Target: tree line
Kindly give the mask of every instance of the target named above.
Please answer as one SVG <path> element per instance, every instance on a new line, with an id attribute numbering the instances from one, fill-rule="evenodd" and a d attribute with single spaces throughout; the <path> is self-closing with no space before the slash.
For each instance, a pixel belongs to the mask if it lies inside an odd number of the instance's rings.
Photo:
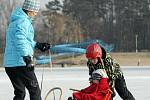
<path id="1" fill-rule="evenodd" d="M 58 44 L 69 43 L 78 43 L 84 41 L 92 40 L 96 39 L 100 39 L 108 43 L 114 44 L 114 51 L 125 52 L 135 52 L 136 48 L 139 51 L 150 51 L 150 39 L 149 41 L 150 35 L 150 0 L 64 0 L 62 5 L 61 2 L 57 0 L 54 0 L 49 2 L 45 5 L 46 9 L 47 10 L 42 10 L 40 11 L 34 24 L 36 35 L 36 40 L 39 41 L 43 42 L 48 42 L 54 45 Z M 7 17 L 0 18 L 0 23 L 2 23 L 0 29 L 1 36 L 0 41 L 4 41 L 0 43 L 0 47 L 4 47 L 2 46 L 5 45 L 4 39 L 5 35 L 5 30 L 7 26 L 7 19 L 9 17 Z M 0 6 L 0 17 L 6 15 L 8 16 L 9 14 L 4 13 L 4 10 L 1 10 L 2 7 Z M 14 6 L 8 6 L 10 10 L 5 11 L 5 12 L 10 13 L 11 9 L 15 6 L 16 2 L 13 1 Z M 1 0 L 3 1 L 1 4 L 4 2 L 6 3 L 6 0 Z M 3 9 L 9 9 L 4 7 Z M 4 23 L 4 19 L 5 18 L 5 22 Z"/>
<path id="2" fill-rule="evenodd" d="M 126 51 L 131 52 L 135 51 L 136 47 L 136 43 L 137 44 L 137 48 L 139 51 L 146 50 L 150 50 L 150 39 L 149 41 L 150 35 L 150 0 L 65 0 L 64 3 L 64 13 L 67 15 L 71 16 L 80 22 L 81 26 L 81 29 L 83 29 L 83 33 L 86 34 L 86 39 L 93 39 L 98 38 L 103 40 L 109 43 L 113 43 L 115 46 L 115 51 Z"/>

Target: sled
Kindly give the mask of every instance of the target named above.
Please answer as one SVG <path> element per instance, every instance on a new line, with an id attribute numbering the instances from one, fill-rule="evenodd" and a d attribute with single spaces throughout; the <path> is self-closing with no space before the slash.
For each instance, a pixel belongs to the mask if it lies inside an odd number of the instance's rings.
<path id="1" fill-rule="evenodd" d="M 47 93 L 44 99 L 45 100 L 61 100 L 62 96 L 62 89 L 59 87 L 55 87 L 51 89 L 50 89 Z M 59 95 L 59 96 L 58 97 L 58 95 Z"/>
<path id="2" fill-rule="evenodd" d="M 50 89 L 47 93 L 44 99 L 45 100 L 61 100 L 62 98 L 62 89 L 59 87 L 53 87 L 55 88 Z M 110 91 L 109 89 L 110 94 L 107 94 L 104 100 L 108 100 L 108 97 L 109 99 L 112 93 L 111 89 Z M 70 88 L 69 90 L 75 91 L 79 92 L 81 90 Z M 68 99 L 68 100 L 73 100 L 70 96 Z M 51 99 L 50 97 L 51 95 Z M 60 94 L 57 94 L 58 93 Z M 71 99 L 69 99 L 69 98 L 70 98 Z"/>

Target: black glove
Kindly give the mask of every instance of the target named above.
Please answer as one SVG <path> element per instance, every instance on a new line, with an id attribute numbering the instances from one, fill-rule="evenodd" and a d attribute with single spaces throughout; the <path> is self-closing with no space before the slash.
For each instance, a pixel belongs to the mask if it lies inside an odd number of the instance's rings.
<path id="1" fill-rule="evenodd" d="M 101 75 L 97 73 L 93 73 L 92 76 L 92 80 L 99 80 L 103 77 Z"/>
<path id="2" fill-rule="evenodd" d="M 71 97 L 70 97 L 66 100 L 77 100 L 75 98 Z"/>
<path id="3" fill-rule="evenodd" d="M 26 64 L 27 70 L 29 71 L 33 71 L 34 69 L 34 64 L 32 64 L 32 61 L 30 56 L 23 56 L 23 59 Z"/>
<path id="4" fill-rule="evenodd" d="M 91 76 L 89 79 L 90 84 L 91 83 L 92 83 L 93 80 Z"/>
<path id="5" fill-rule="evenodd" d="M 37 42 L 35 48 L 39 49 L 43 52 L 44 52 L 50 49 L 51 47 L 52 46 L 48 43 L 41 43 Z"/>

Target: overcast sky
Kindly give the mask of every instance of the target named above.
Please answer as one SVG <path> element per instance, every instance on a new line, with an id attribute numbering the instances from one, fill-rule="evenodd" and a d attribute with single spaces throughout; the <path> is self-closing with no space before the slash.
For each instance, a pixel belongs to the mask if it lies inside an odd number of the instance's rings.
<path id="1" fill-rule="evenodd" d="M 51 0 L 41 0 L 41 4 L 42 8 L 45 7 L 45 3 L 46 5 L 49 1 L 53 1 Z"/>
<path id="2" fill-rule="evenodd" d="M 41 7 L 44 8 L 45 8 L 45 4 L 46 4 L 50 1 L 54 1 L 52 0 L 40 0 L 41 2 Z M 58 0 L 62 2 L 64 0 Z M 23 0 L 21 0 L 21 1 L 22 1 Z"/>
<path id="3" fill-rule="evenodd" d="M 46 4 L 50 1 L 54 1 L 52 0 L 40 0 L 42 1 L 41 4 L 42 8 L 45 7 L 45 3 Z M 58 0 L 62 2 L 64 0 Z"/>
<path id="4" fill-rule="evenodd" d="M 46 3 L 47 5 L 49 1 L 54 1 L 52 0 L 40 0 L 41 6 L 40 4 L 41 8 L 42 9 L 46 8 L 45 5 Z M 18 3 L 20 1 L 21 5 L 19 3 L 19 6 L 22 6 L 22 5 L 24 1 L 24 0 L 19 0 Z M 62 4 L 63 0 L 62 0 L 58 0 L 61 1 Z M 0 1 L 1 1 L 2 0 L 0 0 Z M 12 1 L 13 1 L 14 0 L 12 0 Z"/>

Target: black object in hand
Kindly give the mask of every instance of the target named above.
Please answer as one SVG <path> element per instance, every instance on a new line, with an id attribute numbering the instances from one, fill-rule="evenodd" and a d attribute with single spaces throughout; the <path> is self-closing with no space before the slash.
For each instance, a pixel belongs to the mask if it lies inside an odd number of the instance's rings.
<path id="1" fill-rule="evenodd" d="M 39 49 L 43 52 L 44 52 L 50 49 L 51 47 L 52 46 L 48 43 L 41 43 L 37 42 L 35 48 Z"/>
<path id="2" fill-rule="evenodd" d="M 23 56 L 23 59 L 26 64 L 27 70 L 31 71 L 34 70 L 34 64 L 32 64 L 32 60 L 30 56 Z"/>

